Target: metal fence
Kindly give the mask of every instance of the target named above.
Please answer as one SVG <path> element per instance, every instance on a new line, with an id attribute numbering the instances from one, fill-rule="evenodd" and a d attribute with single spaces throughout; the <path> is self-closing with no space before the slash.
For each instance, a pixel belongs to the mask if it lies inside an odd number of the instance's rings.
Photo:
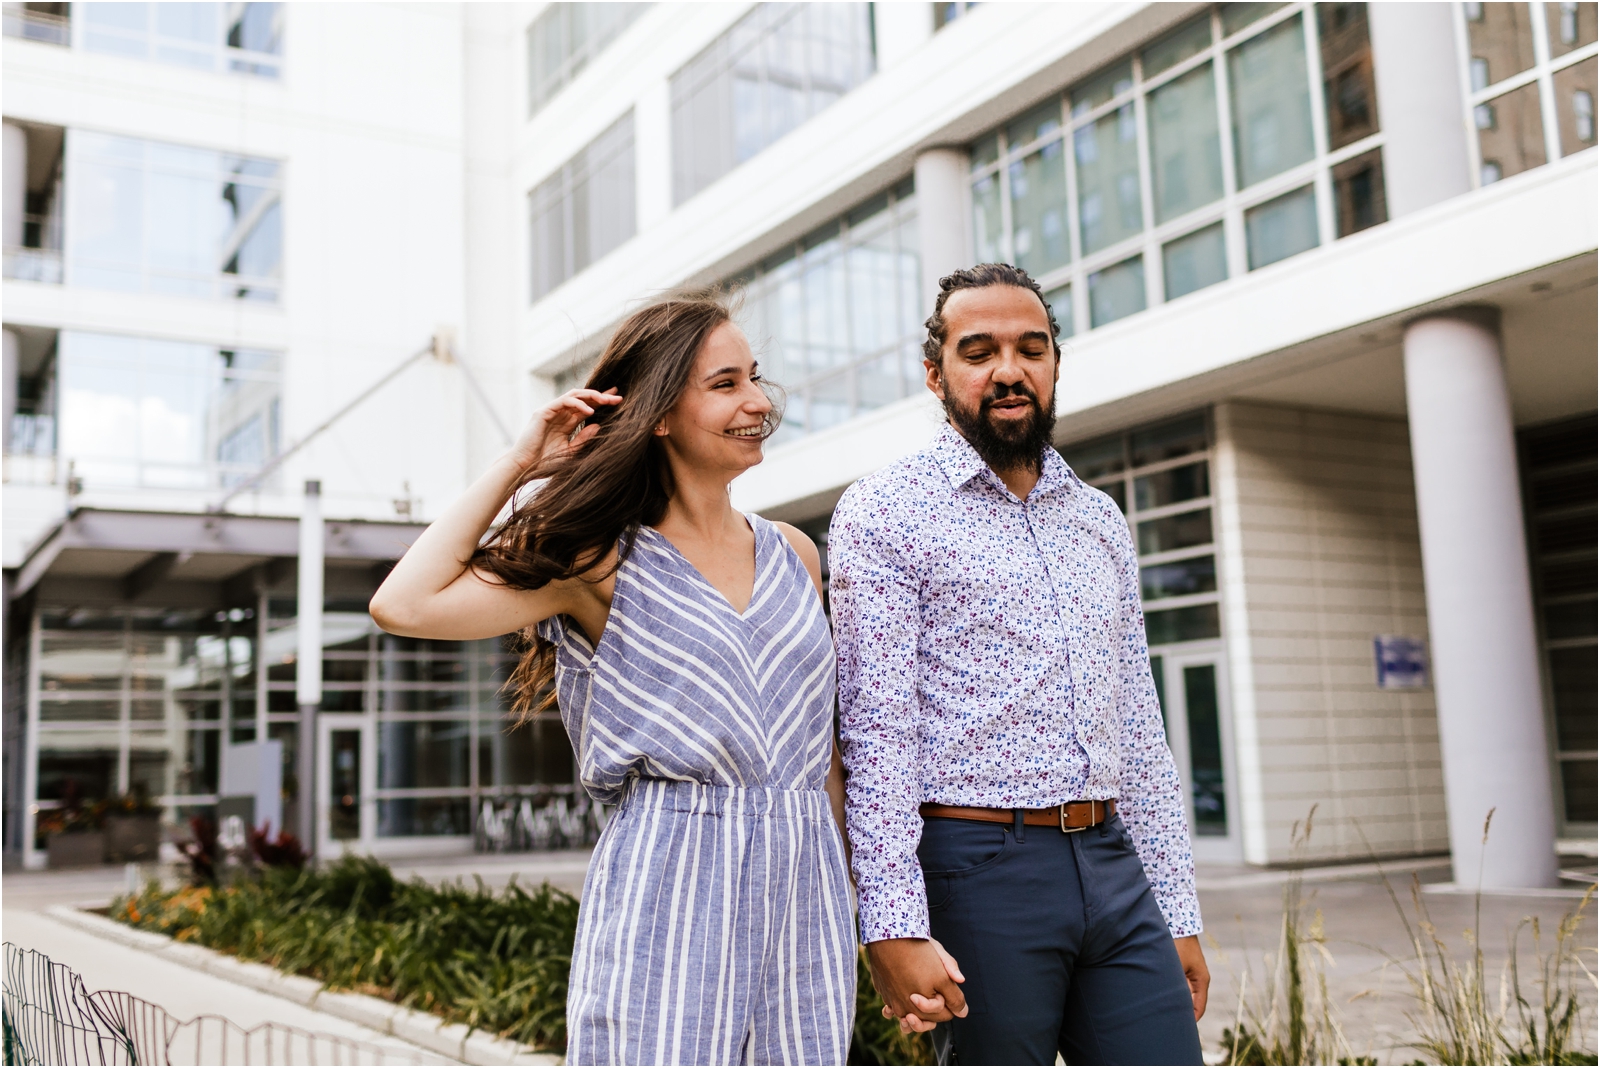
<path id="1" fill-rule="evenodd" d="M 181 1022 L 155 1004 L 119 991 L 88 992 L 79 974 L 37 952 L 6 943 L 3 999 L 4 1057 L 5 1065 L 403 1065 L 456 1063 L 417 1048 L 378 1045 L 273 1023 L 246 1029 L 220 1016 L 200 1016 Z"/>

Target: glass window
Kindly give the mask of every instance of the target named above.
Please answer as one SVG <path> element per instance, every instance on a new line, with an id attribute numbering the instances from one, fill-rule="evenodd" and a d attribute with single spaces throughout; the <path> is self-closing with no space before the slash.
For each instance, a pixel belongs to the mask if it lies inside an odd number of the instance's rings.
<path id="1" fill-rule="evenodd" d="M 1227 55 L 1231 87 L 1233 133 L 1240 188 L 1244 188 L 1311 159 L 1314 155 L 1306 65 L 1305 40 L 1300 16 L 1295 16 L 1232 49 Z"/>
<path id="2" fill-rule="evenodd" d="M 636 233 L 636 199 L 633 115 L 631 110 L 530 193 L 532 297 L 535 301 L 630 239 Z"/>
<path id="3" fill-rule="evenodd" d="M 1341 238 L 1387 220 L 1385 190 L 1380 149 L 1376 149 L 1332 167 L 1337 234 Z"/>
<path id="4" fill-rule="evenodd" d="M 742 325 L 756 350 L 766 377 L 786 388 L 788 400 L 777 442 L 825 428 L 907 396 L 920 387 L 925 375 L 921 359 L 922 320 L 914 190 L 908 180 L 806 236 L 745 276 Z"/>
<path id="5" fill-rule="evenodd" d="M 1211 22 L 1209 14 L 1196 19 L 1174 31 L 1143 50 L 1141 54 L 1142 76 L 1147 79 L 1154 77 L 1162 72 L 1203 51 L 1211 44 Z"/>
<path id="6" fill-rule="evenodd" d="M 464 836 L 472 833 L 472 805 L 469 797 L 381 798 L 377 804 L 377 833 L 379 837 L 415 837 Z"/>
<path id="7" fill-rule="evenodd" d="M 558 3 L 550 3 L 527 29 L 527 55 L 529 82 L 529 116 L 535 114 L 648 7 L 642 3 Z"/>
<path id="8" fill-rule="evenodd" d="M 1596 145 L 1595 100 L 1600 89 L 1597 85 L 1597 60 L 1590 58 L 1557 72 L 1553 79 L 1562 153 L 1569 155 Z"/>
<path id="9" fill-rule="evenodd" d="M 470 786 L 469 767 L 470 737 L 469 722 L 461 720 L 424 720 L 420 721 L 379 722 L 378 783 L 380 789 L 398 789 L 460 787 Z"/>
<path id="10" fill-rule="evenodd" d="M 1119 472 L 1125 469 L 1124 438 L 1119 434 L 1064 449 L 1062 455 L 1074 472 L 1082 479 L 1092 481 L 1097 480 L 1108 474 Z"/>
<path id="11" fill-rule="evenodd" d="M 1227 826 L 1220 716 L 1215 664 L 1185 666 L 1183 671 L 1189 758 L 1192 780 L 1192 796 L 1196 834 L 1202 836 L 1226 836 Z"/>
<path id="12" fill-rule="evenodd" d="M 1072 89 L 1069 95 L 1073 117 L 1079 117 L 1110 101 L 1133 87 L 1132 63 L 1125 60 L 1109 67 Z"/>
<path id="13" fill-rule="evenodd" d="M 976 0 L 955 0 L 955 2 L 943 2 L 934 4 L 934 23 L 936 31 L 944 27 L 980 5 Z"/>
<path id="14" fill-rule="evenodd" d="M 1088 275 L 1091 326 L 1098 327 L 1143 310 L 1146 305 L 1143 257 L 1136 256 Z"/>
<path id="15" fill-rule="evenodd" d="M 1205 451 L 1209 444 L 1203 415 L 1193 415 L 1134 430 L 1129 436 L 1131 460 L 1133 467 L 1142 467 Z"/>
<path id="16" fill-rule="evenodd" d="M 1163 249 L 1163 261 L 1166 299 L 1171 300 L 1227 279 L 1225 236 L 1222 223 L 1216 223 L 1165 245 Z"/>
<path id="17" fill-rule="evenodd" d="M 274 78 L 280 74 L 285 3 L 118 3 L 96 2 L 75 5 L 83 20 L 82 45 L 89 51 L 151 60 L 209 71 L 241 73 Z"/>
<path id="18" fill-rule="evenodd" d="M 1071 286 L 1063 286 L 1047 292 L 1045 298 L 1056 320 L 1059 340 L 1064 340 L 1075 335 L 1074 314 Z"/>
<path id="19" fill-rule="evenodd" d="M 277 301 L 280 287 L 282 230 L 280 166 L 273 161 L 76 130 L 69 131 L 69 169 L 66 252 L 71 283 L 85 287 L 188 296 Z"/>
<path id="20" fill-rule="evenodd" d="M 1473 75 L 1483 82 L 1473 88 L 1485 88 L 1532 67 L 1535 61 L 1530 11 L 1527 3 L 1483 3 L 1464 5 L 1472 66 L 1483 73 Z"/>
<path id="21" fill-rule="evenodd" d="M 1155 90 L 1149 98 L 1151 172 L 1157 223 L 1164 222 L 1220 199 L 1224 193 L 1217 103 L 1212 64 L 1207 63 Z"/>
<path id="22" fill-rule="evenodd" d="M 1592 2 L 1545 3 L 1546 19 L 1550 56 L 1557 57 L 1596 41 L 1596 14 L 1598 5 Z"/>
<path id="23" fill-rule="evenodd" d="M 12 3 L 8 2 L 3 5 L 3 35 L 61 46 L 70 46 L 71 35 L 70 3 Z"/>
<path id="24" fill-rule="evenodd" d="M 1546 163 L 1538 84 L 1530 83 L 1475 107 L 1474 116 L 1480 151 L 1480 184 L 1485 185 Z"/>
<path id="25" fill-rule="evenodd" d="M 251 475 L 279 450 L 281 357 L 275 354 L 178 342 L 66 331 L 60 340 L 60 448 L 62 457 L 75 463 L 75 473 L 89 486 L 128 486 L 202 489 L 233 484 Z"/>
<path id="26" fill-rule="evenodd" d="M 1074 132 L 1074 151 L 1078 177 L 1079 220 L 1084 255 L 1112 246 L 1143 231 L 1143 217 L 1140 192 L 1137 125 L 1134 105 L 1129 103 Z"/>
<path id="27" fill-rule="evenodd" d="M 1376 97 L 1365 3 L 1318 3 L 1316 8 L 1330 149 L 1337 149 L 1376 132 L 1378 128 Z"/>
<path id="28" fill-rule="evenodd" d="M 1149 647 L 1181 642 L 1220 638 L 1220 622 L 1219 609 L 1217 603 L 1206 603 L 1182 607 L 1146 612 L 1146 634 Z"/>
<path id="29" fill-rule="evenodd" d="M 1210 492 L 1207 461 L 1167 469 L 1134 479 L 1135 508 L 1143 511 L 1208 496 Z"/>
<path id="30" fill-rule="evenodd" d="M 1148 565 L 1140 569 L 1141 595 L 1146 600 L 1151 600 L 1213 592 L 1217 589 L 1214 556 L 1209 554 L 1184 560 Z"/>
<path id="31" fill-rule="evenodd" d="M 1037 278 L 1070 260 L 1065 169 L 1063 146 L 1059 138 L 1047 143 L 1038 151 L 1009 165 L 1009 176 L 1013 223 L 1012 243 L 1016 264 Z"/>
<path id="32" fill-rule="evenodd" d="M 674 203 L 680 204 L 752 157 L 865 80 L 875 68 L 870 5 L 862 3 L 762 3 L 671 77 Z"/>
<path id="33" fill-rule="evenodd" d="M 1221 6 L 1221 15 L 1224 36 L 1231 36 L 1270 14 L 1284 7 L 1284 3 L 1226 3 Z"/>
<path id="34" fill-rule="evenodd" d="M 1248 210 L 1245 214 L 1246 237 L 1249 269 L 1254 270 L 1313 248 L 1318 244 L 1315 196 L 1312 186 L 1307 186 Z"/>
<path id="35" fill-rule="evenodd" d="M 1003 224 L 1000 182 L 998 176 L 991 174 L 979 178 L 973 185 L 974 232 L 978 262 L 998 262 L 1005 258 L 1001 247 Z"/>
<path id="36" fill-rule="evenodd" d="M 1197 510 L 1140 522 L 1137 530 L 1140 555 L 1168 552 L 1211 543 L 1213 539 L 1212 534 L 1211 511 L 1208 507 Z"/>

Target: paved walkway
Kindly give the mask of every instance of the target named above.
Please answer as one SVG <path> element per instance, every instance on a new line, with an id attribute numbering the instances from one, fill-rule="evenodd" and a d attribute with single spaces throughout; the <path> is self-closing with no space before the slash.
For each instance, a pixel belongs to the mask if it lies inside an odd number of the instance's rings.
<path id="1" fill-rule="evenodd" d="M 1438 891 L 1450 878 L 1449 864 L 1441 857 L 1384 865 L 1400 909 L 1385 889 L 1383 875 L 1371 864 L 1307 870 L 1301 878 L 1307 921 L 1320 912 L 1332 959 L 1326 970 L 1331 994 L 1356 1053 L 1374 1056 L 1384 1063 L 1409 1062 L 1417 1056 L 1404 1045 L 1415 1037 L 1407 1017 L 1417 1004 L 1397 962 L 1413 958 L 1401 915 L 1417 924 L 1410 889 L 1413 876 L 1425 887 L 1421 900 L 1441 936 L 1463 962 L 1469 950 L 1463 933 L 1472 927 L 1475 907 L 1481 907 L 1480 929 L 1493 993 L 1505 962 L 1509 937 L 1526 917 L 1538 917 L 1547 947 L 1560 918 L 1579 904 L 1574 883 L 1561 895 L 1483 896 Z M 176 1016 L 219 1012 L 245 1027 L 266 1020 L 378 1042 L 396 1040 L 282 1000 L 205 977 L 131 949 L 110 946 L 40 915 L 35 910 L 62 903 L 104 904 L 128 885 L 122 868 L 87 871 L 16 873 L 4 876 L 4 938 L 40 949 L 83 973 L 89 986 L 125 989 L 163 1005 Z M 1201 1029 L 1209 1057 L 1215 1057 L 1222 1031 L 1237 1015 L 1240 977 L 1251 968 L 1258 982 L 1265 977 L 1264 959 L 1278 944 L 1287 873 L 1236 866 L 1206 865 L 1199 870 L 1200 899 L 1207 926 L 1206 945 L 1214 976 L 1211 1005 Z M 586 849 L 548 853 L 433 857 L 391 862 L 398 875 L 436 881 L 481 878 L 487 886 L 500 887 L 513 879 L 530 888 L 546 880 L 577 895 L 590 856 Z M 1580 931 L 1577 944 L 1588 947 L 1590 968 L 1598 935 L 1592 906 Z M 1567 858 L 1564 868 L 1594 872 L 1593 858 Z M 1593 1034 L 1595 991 L 1591 984 L 1583 994 L 1590 1010 L 1588 1029 Z M 1524 976 L 1532 962 L 1528 930 L 1523 930 Z"/>

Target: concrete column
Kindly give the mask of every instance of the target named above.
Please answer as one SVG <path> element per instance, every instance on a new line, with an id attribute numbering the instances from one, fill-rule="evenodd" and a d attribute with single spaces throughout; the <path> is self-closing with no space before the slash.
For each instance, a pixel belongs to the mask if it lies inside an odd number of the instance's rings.
<path id="1" fill-rule="evenodd" d="M 1404 362 L 1410 431 L 1450 837 L 1456 882 L 1465 886 L 1520 888 L 1554 886 L 1557 881 L 1554 800 L 1510 400 L 1500 349 L 1497 308 L 1467 308 L 1414 321 L 1405 329 Z M 1495 815 L 1486 848 L 1483 843 L 1485 817 L 1492 808 Z"/>
<path id="2" fill-rule="evenodd" d="M 1397 2 L 1367 5 L 1377 96 L 1378 116 L 1384 135 L 1383 158 L 1388 214 L 1394 219 L 1473 189 L 1465 114 L 1455 33 L 1456 4 Z"/>
<path id="3" fill-rule="evenodd" d="M 914 180 L 916 192 L 924 315 L 931 314 L 939 289 L 939 279 L 953 270 L 972 265 L 969 238 L 971 219 L 968 182 L 969 163 L 967 153 L 956 149 L 936 148 L 919 153 L 914 166 Z"/>
<path id="4" fill-rule="evenodd" d="M 929 3 L 901 3 L 873 4 L 874 29 L 878 68 L 883 71 L 893 68 L 934 35 L 934 5 Z"/>
<path id="5" fill-rule="evenodd" d="M 8 122 L 3 124 L 3 143 L 0 147 L 0 156 L 3 160 L 3 247 L 8 250 L 22 246 L 26 202 L 28 157 L 27 135 L 20 125 Z"/>
<path id="6" fill-rule="evenodd" d="M 299 525 L 296 690 L 299 715 L 298 776 L 299 780 L 298 829 L 302 843 L 312 858 L 316 855 L 316 802 L 318 794 L 316 749 L 317 715 L 322 699 L 322 624 L 323 620 L 325 535 L 321 501 L 321 482 L 307 479 L 304 486 L 303 509 Z"/>

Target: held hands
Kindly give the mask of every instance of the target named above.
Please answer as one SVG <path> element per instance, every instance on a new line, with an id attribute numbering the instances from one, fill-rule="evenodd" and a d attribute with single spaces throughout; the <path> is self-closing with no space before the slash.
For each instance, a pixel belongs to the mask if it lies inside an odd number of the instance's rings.
<path id="1" fill-rule="evenodd" d="M 515 442 L 508 455 L 524 470 L 555 458 L 592 438 L 599 431 L 596 424 L 582 425 L 600 407 L 619 404 L 623 400 L 614 387 L 604 392 L 579 388 L 565 393 L 534 414 Z"/>
<path id="2" fill-rule="evenodd" d="M 885 1018 L 898 1018 L 902 1033 L 930 1031 L 937 1023 L 967 1015 L 968 1009 L 959 984 L 965 981 L 957 963 L 935 939 L 900 938 L 868 943 L 867 955 L 873 983 L 885 1005 L 883 1011 Z"/>

